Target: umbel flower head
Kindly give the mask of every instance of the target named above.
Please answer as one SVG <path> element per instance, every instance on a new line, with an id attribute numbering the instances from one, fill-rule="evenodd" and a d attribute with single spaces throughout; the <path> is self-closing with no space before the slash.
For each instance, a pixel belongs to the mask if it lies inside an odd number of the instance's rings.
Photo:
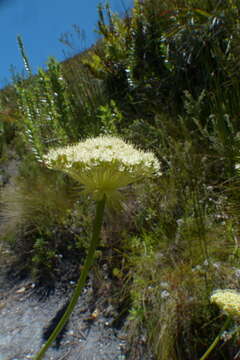
<path id="1" fill-rule="evenodd" d="M 61 170 L 67 173 L 80 183 L 84 185 L 84 192 L 92 195 L 95 200 L 100 200 L 105 196 L 108 203 L 113 204 L 120 200 L 120 194 L 118 190 L 130 184 L 154 175 L 160 175 L 160 166 L 159 162 L 153 153 L 139 150 L 117 137 L 109 136 L 101 136 L 94 138 L 90 138 L 76 144 L 60 148 L 50 150 L 48 154 L 44 156 L 45 164 L 49 167 Z"/>
<path id="2" fill-rule="evenodd" d="M 236 318 L 240 318 L 240 293 L 234 290 L 228 289 L 224 290 L 216 290 L 212 295 L 210 299 L 211 302 L 214 303 L 219 306 L 219 308 L 225 312 L 226 314 Z"/>

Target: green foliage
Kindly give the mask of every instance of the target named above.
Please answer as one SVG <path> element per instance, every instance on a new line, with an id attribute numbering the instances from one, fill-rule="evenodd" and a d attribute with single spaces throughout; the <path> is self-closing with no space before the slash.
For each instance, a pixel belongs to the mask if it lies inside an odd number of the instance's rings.
<path id="1" fill-rule="evenodd" d="M 3 216 L 11 223 L 23 225 L 25 224 L 30 228 L 35 228 L 43 227 L 47 230 L 51 224 L 57 223 L 62 221 L 66 215 L 67 209 L 71 208 L 74 201 L 74 192 L 69 182 L 60 175 L 58 174 L 48 172 L 47 170 L 31 166 L 31 173 L 30 169 L 17 178 L 4 188 L 2 195 L 4 204 L 3 207 Z"/>
<path id="2" fill-rule="evenodd" d="M 72 116 L 71 109 L 67 87 L 62 75 L 61 66 L 51 57 L 48 62 L 48 71 L 46 72 L 40 69 L 37 76 L 31 77 L 31 81 L 20 80 L 15 84 L 16 92 L 18 97 L 17 101 L 19 114 L 21 118 L 20 126 L 22 135 L 28 147 L 34 154 L 37 160 L 41 161 L 42 155 L 46 149 L 53 146 L 61 143 L 65 143 L 71 139 L 71 125 Z M 29 75 L 32 75 L 28 60 L 23 47 L 22 40 L 18 38 L 19 45 L 26 69 Z"/>
<path id="3" fill-rule="evenodd" d="M 144 2 L 136 1 L 131 15 L 126 15 L 124 19 L 120 19 L 117 15 L 112 13 L 108 6 L 99 6 L 99 31 L 103 38 L 100 44 L 91 51 L 92 55 L 86 62 L 95 77 L 103 79 L 109 96 L 121 103 L 131 100 L 131 108 L 127 110 L 138 114 L 144 111 L 150 112 L 158 105 L 171 112 L 182 109 L 182 95 L 184 90 L 188 90 L 194 97 L 198 97 L 204 89 L 211 94 L 223 83 L 227 86 L 221 90 L 224 94 L 228 93 L 230 101 L 233 93 L 239 86 L 235 76 L 239 65 L 237 58 L 239 50 L 237 45 L 239 37 L 239 23 L 238 19 L 239 5 L 236 1 L 222 1 L 218 4 L 214 1 L 168 1 L 149 0 Z"/>
<path id="4" fill-rule="evenodd" d="M 101 106 L 105 106 L 108 102 L 102 80 L 94 78 L 85 65 L 86 58 L 88 58 L 88 53 L 83 53 L 81 55 L 68 60 L 63 65 L 63 73 L 69 88 L 70 98 L 73 111 L 73 115 L 75 136 L 78 136 L 76 140 L 90 136 L 97 136 L 101 131 L 101 125 L 98 115 L 98 110 Z"/>
<path id="5" fill-rule="evenodd" d="M 120 126 L 122 121 L 122 115 L 118 109 L 114 100 L 111 100 L 109 105 L 99 107 L 99 114 L 98 116 L 101 121 L 102 126 L 100 131 L 104 134 L 117 135 L 118 131 L 117 130 L 117 125 Z"/>
<path id="6" fill-rule="evenodd" d="M 101 125 L 98 119 L 98 108 L 105 105 L 106 101 L 100 81 L 92 78 L 89 73 L 84 67 L 81 61 L 74 62 L 74 58 L 67 66 L 59 64 L 53 57 L 49 59 L 47 65 L 47 71 L 39 70 L 37 75 L 33 76 L 31 70 L 28 59 L 25 52 L 21 38 L 19 36 L 18 41 L 20 50 L 29 78 L 28 80 L 18 79 L 15 86 L 17 94 L 17 100 L 19 115 L 21 119 L 19 125 L 23 137 L 29 148 L 34 154 L 37 160 L 41 161 L 42 154 L 50 147 L 61 145 L 78 140 L 91 135 L 98 135 L 100 132 Z"/>
<path id="7" fill-rule="evenodd" d="M 238 256 L 234 239 L 238 232 L 238 209 L 232 210 L 229 218 L 229 209 L 235 188 L 226 189 L 222 182 L 229 179 L 231 161 L 236 161 L 232 152 L 227 152 L 225 139 L 231 139 L 228 130 L 219 131 L 218 117 L 221 113 L 216 111 L 216 123 L 212 125 L 212 116 L 203 127 L 201 120 L 206 99 L 204 93 L 196 100 L 186 92 L 185 113 L 174 122 L 164 114 L 156 114 L 154 123 L 150 124 L 143 120 L 135 121 L 125 133 L 141 145 L 154 150 L 162 161 L 164 176 L 154 183 L 139 187 L 139 204 L 136 213 L 137 231 L 141 231 L 139 237 L 127 238 L 127 249 L 131 249 L 128 255 L 133 281 L 131 294 L 133 303 L 130 315 L 130 330 L 133 335 L 133 349 L 135 345 L 136 333 L 141 333 L 146 326 L 150 346 L 154 351 L 157 359 L 185 359 L 198 358 L 212 342 L 223 322 L 215 324 L 216 313 L 209 304 L 208 299 L 212 290 L 219 287 L 238 288 L 238 279 L 234 274 Z M 238 148 L 237 140 L 232 136 L 232 146 L 235 155 Z M 215 359 L 223 359 L 230 349 L 226 348 L 222 355 L 218 355 Z M 235 349 L 233 341 L 229 346 Z M 168 293 L 167 299 L 163 297 Z M 212 324 L 209 329 L 208 323 Z"/>
<path id="8" fill-rule="evenodd" d="M 74 253 L 77 247 L 82 249 L 85 245 L 84 231 L 73 242 L 73 230 L 76 226 L 77 217 L 81 218 L 81 212 L 76 205 L 79 198 L 79 189 L 67 178 L 60 174 L 52 172 L 26 161 L 25 167 L 21 169 L 21 174 L 7 185 L 3 189 L 1 193 L 1 217 L 2 221 L 1 230 L 1 239 L 8 243 L 13 250 L 17 253 L 20 258 L 25 258 L 23 265 L 33 270 L 33 275 L 46 276 L 48 267 L 56 269 L 58 262 L 58 258 L 52 253 L 61 254 Z M 36 239 L 40 239 L 36 244 Z"/>
<path id="9" fill-rule="evenodd" d="M 0 155 L 2 156 L 4 153 L 5 148 L 14 140 L 16 131 L 16 118 L 15 109 L 13 109 L 8 105 L 10 104 L 15 100 L 11 93 L 9 95 L 8 93 L 8 89 L 5 89 L 0 95 Z"/>
<path id="10" fill-rule="evenodd" d="M 143 328 L 147 328 L 148 341 L 157 359 L 165 360 L 170 359 L 187 359 L 198 358 L 210 344 L 220 329 L 225 319 L 210 305 L 208 295 L 214 289 L 220 287 L 235 288 L 239 286 L 239 280 L 235 273 L 234 267 L 229 267 L 228 261 L 219 261 L 216 242 L 218 235 L 212 236 L 211 231 L 206 235 L 209 248 L 215 248 L 213 256 L 208 260 L 203 261 L 198 258 L 196 252 L 198 244 L 195 240 L 195 251 L 189 255 L 189 248 L 185 245 L 192 246 L 188 243 L 199 230 L 196 222 L 191 227 L 183 231 L 183 224 L 181 232 L 184 237 L 184 243 L 181 238 L 171 247 L 165 242 L 162 234 L 154 232 L 142 234 L 142 237 L 127 239 L 127 246 L 131 253 L 128 257 L 133 278 L 133 282 L 131 287 L 132 307 L 129 318 L 129 330 L 132 335 L 132 350 L 136 346 L 137 334 L 142 334 Z M 216 357 L 221 360 L 230 350 L 226 348 L 223 352 L 223 357 Z M 229 248 L 225 251 L 230 255 L 233 250 Z M 168 234 L 167 229 L 165 236 Z"/>
<path id="11" fill-rule="evenodd" d="M 0 124 L 0 153 L 2 154 L 5 141 L 5 129 L 4 124 L 2 121 Z"/>
<path id="12" fill-rule="evenodd" d="M 45 276 L 52 277 L 55 269 L 55 265 L 57 257 L 56 252 L 55 250 L 51 249 L 49 249 L 49 242 L 42 238 L 37 238 L 35 242 L 33 247 L 32 266 L 32 274 L 35 279 L 39 278 L 39 273 L 42 278 L 45 274 Z"/>

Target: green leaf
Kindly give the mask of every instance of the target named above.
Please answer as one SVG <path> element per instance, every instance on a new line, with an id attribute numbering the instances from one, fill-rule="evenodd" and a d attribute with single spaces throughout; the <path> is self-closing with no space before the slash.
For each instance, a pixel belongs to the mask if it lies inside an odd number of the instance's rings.
<path id="1" fill-rule="evenodd" d="M 204 10 L 200 9 L 196 8 L 198 9 L 194 9 L 192 10 L 199 14 L 205 17 L 211 17 L 212 15 Z"/>

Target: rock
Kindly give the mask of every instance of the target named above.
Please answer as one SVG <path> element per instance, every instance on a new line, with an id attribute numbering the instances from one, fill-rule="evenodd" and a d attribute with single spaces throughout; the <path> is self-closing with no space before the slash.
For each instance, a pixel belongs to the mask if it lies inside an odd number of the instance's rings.
<path id="1" fill-rule="evenodd" d="M 23 287 L 19 289 L 15 292 L 18 294 L 24 293 L 26 291 L 26 287 Z"/>

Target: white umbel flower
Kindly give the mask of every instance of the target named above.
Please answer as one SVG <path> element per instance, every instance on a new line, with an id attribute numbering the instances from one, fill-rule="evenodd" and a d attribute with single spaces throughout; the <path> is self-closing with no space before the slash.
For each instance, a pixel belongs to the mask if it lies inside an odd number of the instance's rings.
<path id="1" fill-rule="evenodd" d="M 136 149 L 132 145 L 125 142 L 121 138 L 110 136 L 100 136 L 95 138 L 91 138 L 73 145 L 51 150 L 44 158 L 45 163 L 48 167 L 63 170 L 79 182 L 85 186 L 85 192 L 91 194 L 97 200 L 101 200 L 105 194 L 107 202 L 113 202 L 119 198 L 119 194 L 118 190 L 130 184 L 150 176 L 157 175 L 161 175 L 159 162 L 153 153 Z"/>
<path id="2" fill-rule="evenodd" d="M 210 299 L 211 302 L 214 303 L 219 306 L 220 309 L 224 311 L 227 315 L 230 315 L 234 317 L 240 318 L 240 293 L 234 290 L 230 289 L 225 289 L 227 290 L 216 290 L 212 295 Z"/>

